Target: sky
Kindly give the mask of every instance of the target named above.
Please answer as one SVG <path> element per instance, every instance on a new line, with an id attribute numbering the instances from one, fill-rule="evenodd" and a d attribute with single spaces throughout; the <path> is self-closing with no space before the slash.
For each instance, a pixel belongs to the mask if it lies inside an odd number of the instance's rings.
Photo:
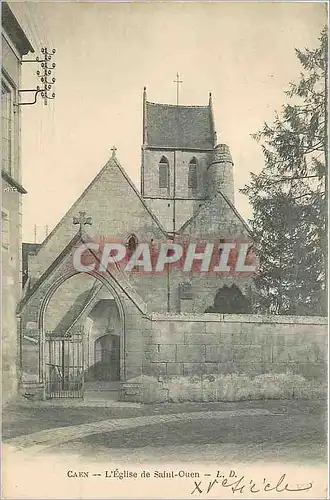
<path id="1" fill-rule="evenodd" d="M 147 86 L 147 97 L 150 101 L 176 104 L 176 86 L 173 82 L 178 71 L 183 82 L 180 89 L 180 105 L 207 105 L 208 93 L 212 92 L 218 142 L 229 145 L 235 165 L 234 170 L 236 207 L 246 220 L 253 215 L 246 197 L 238 192 L 249 180 L 250 172 L 259 172 L 263 166 L 262 147 L 251 138 L 251 134 L 261 129 L 265 121 L 270 122 L 287 98 L 284 93 L 290 81 L 298 80 L 301 69 L 295 55 L 294 48 L 315 47 L 321 29 L 326 23 L 326 12 L 324 3 L 176 2 L 38 2 L 12 4 L 35 45 L 37 56 L 42 45 L 56 49 L 55 90 L 57 97 L 46 106 L 40 101 L 34 106 L 24 106 L 22 117 L 22 181 L 29 194 L 23 196 L 23 241 L 34 241 L 34 225 L 37 225 L 37 243 L 44 239 L 47 225 L 49 233 L 109 159 L 113 145 L 117 146 L 117 157 L 135 184 L 139 187 L 142 134 L 142 87 Z M 22 88 L 38 85 L 34 63 L 25 63 L 23 67 Z"/>

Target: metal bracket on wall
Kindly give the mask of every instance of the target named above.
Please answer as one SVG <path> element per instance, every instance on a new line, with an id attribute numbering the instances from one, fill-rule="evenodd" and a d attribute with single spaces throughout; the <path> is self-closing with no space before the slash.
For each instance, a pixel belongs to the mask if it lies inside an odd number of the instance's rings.
<path id="1" fill-rule="evenodd" d="M 45 47 L 41 49 L 44 58 L 40 60 L 38 56 L 36 59 L 28 59 L 21 61 L 24 63 L 28 62 L 29 63 L 34 62 L 40 64 L 42 70 L 37 70 L 36 74 L 40 80 L 43 86 L 38 86 L 34 89 L 19 89 L 18 92 L 21 93 L 34 93 L 34 100 L 26 102 L 19 102 L 15 105 L 19 106 L 28 105 L 34 105 L 37 101 L 37 97 L 39 93 L 44 100 L 44 104 L 47 105 L 47 100 L 55 98 L 55 92 L 50 93 L 54 84 L 55 84 L 56 78 L 51 76 L 52 72 L 55 68 L 56 64 L 51 62 L 52 57 L 56 52 L 56 48 L 49 52 L 47 48 Z"/>

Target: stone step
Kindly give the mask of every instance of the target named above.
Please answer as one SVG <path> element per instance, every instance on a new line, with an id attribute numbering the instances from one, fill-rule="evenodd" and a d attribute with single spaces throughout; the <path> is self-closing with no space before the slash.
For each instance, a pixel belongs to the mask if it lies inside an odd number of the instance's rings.
<path id="1" fill-rule="evenodd" d="M 82 398 L 86 401 L 107 401 L 109 400 L 114 401 L 118 401 L 119 399 L 119 392 L 117 391 L 85 391 L 84 394 L 84 398 Z"/>

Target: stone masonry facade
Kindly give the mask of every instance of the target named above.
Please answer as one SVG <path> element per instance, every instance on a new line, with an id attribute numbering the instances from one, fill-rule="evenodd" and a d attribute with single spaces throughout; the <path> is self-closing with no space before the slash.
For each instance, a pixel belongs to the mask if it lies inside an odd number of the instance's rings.
<path id="1" fill-rule="evenodd" d="M 325 318 L 279 316 L 198 314 L 172 315 L 152 314 L 149 318 L 151 328 L 145 334 L 145 354 L 140 387 L 136 385 L 136 379 L 124 385 L 123 399 L 149 402 L 180 401 L 179 390 L 182 400 L 204 401 L 248 399 L 258 397 L 267 398 L 278 397 L 282 398 L 307 397 L 325 397 L 326 391 L 327 357 L 327 323 Z M 220 385 L 228 384 L 228 381 L 235 381 L 234 391 L 230 394 L 216 393 L 217 388 L 212 387 L 218 380 Z M 208 398 L 203 398 L 203 379 L 208 383 Z M 259 390 L 257 395 L 254 386 L 259 382 Z M 193 383 L 193 395 L 188 387 Z M 135 387 L 135 393 L 131 386 Z"/>
<path id="2" fill-rule="evenodd" d="M 149 361 L 144 370 L 145 374 L 154 376 L 167 375 L 193 375 L 205 373 L 244 373 L 255 376 L 264 373 L 285 373 L 288 369 L 307 378 L 315 377 L 322 380 L 326 374 L 327 342 L 327 323 L 322 317 L 306 317 L 243 315 L 221 315 L 215 314 L 195 315 L 191 314 L 181 315 L 170 315 L 151 314 L 151 340 L 147 350 Z"/>
<path id="3" fill-rule="evenodd" d="M 8 402 L 16 396 L 20 380 L 19 361 L 20 340 L 16 309 L 22 294 L 22 195 L 27 193 L 22 185 L 21 158 L 21 108 L 16 105 L 19 99 L 18 89 L 21 85 L 21 78 L 22 56 L 34 51 L 21 26 L 14 15 L 10 6 L 5 2 L 1 2 L 2 14 L 2 106 L 2 194 L 1 233 L 2 295 L 2 336 L 1 340 L 2 362 L 2 400 L 4 404 Z"/>

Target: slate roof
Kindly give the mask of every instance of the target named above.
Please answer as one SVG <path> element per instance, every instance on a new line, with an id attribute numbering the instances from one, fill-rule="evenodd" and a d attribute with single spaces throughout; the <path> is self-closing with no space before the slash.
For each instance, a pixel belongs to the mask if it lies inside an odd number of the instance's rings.
<path id="1" fill-rule="evenodd" d="M 211 109 L 209 106 L 182 106 L 153 103 L 146 101 L 146 119 L 145 123 L 146 129 L 146 146 L 160 148 L 212 150 L 215 145 L 214 131 L 213 127 Z"/>

